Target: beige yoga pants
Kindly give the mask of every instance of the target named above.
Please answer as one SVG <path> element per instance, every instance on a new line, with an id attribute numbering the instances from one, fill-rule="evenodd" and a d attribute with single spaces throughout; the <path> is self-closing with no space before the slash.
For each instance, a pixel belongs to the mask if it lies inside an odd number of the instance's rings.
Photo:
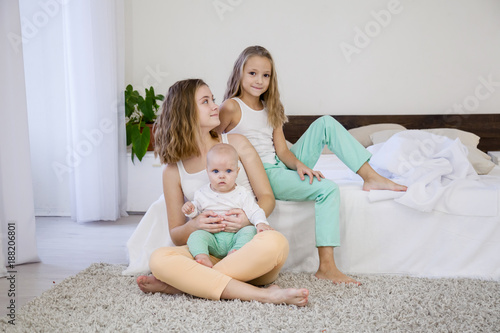
<path id="1" fill-rule="evenodd" d="M 156 278 L 184 292 L 195 296 L 209 299 L 218 300 L 229 282 L 232 278 L 256 285 L 264 285 L 273 282 L 277 277 L 287 257 L 289 248 L 287 239 L 280 233 L 272 230 L 259 233 L 249 242 L 235 252 L 227 256 L 221 260 L 212 256 L 209 257 L 214 265 L 212 269 L 196 262 L 186 246 L 168 247 L 159 248 L 153 252 L 150 258 L 150 269 Z"/>

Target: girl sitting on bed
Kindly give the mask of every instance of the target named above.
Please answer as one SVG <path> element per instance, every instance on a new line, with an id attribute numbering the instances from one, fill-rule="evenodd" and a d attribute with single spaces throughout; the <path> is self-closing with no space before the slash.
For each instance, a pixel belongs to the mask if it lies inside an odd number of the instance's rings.
<path id="1" fill-rule="evenodd" d="M 315 121 L 295 144 L 288 150 L 282 127 L 287 120 L 278 89 L 274 63 L 270 53 L 262 46 L 252 46 L 245 49 L 236 61 L 229 79 L 220 113 L 221 124 L 215 129 L 222 133 L 237 133 L 245 135 L 256 149 L 263 163 L 276 199 L 294 201 L 315 200 L 316 240 L 320 262 L 316 277 L 330 280 L 335 283 L 359 283 L 344 274 L 336 267 L 333 248 L 340 245 L 339 224 L 339 213 L 340 197 L 338 186 L 333 182 L 324 178 L 321 172 L 310 169 L 316 164 L 325 145 L 333 152 L 352 170 L 361 176 L 364 181 L 363 190 L 384 190 L 405 191 L 406 187 L 395 183 L 375 172 L 368 163 L 371 154 L 351 136 L 349 132 L 332 117 L 324 116 Z M 305 181 L 306 174 L 309 179 Z"/>
<path id="2" fill-rule="evenodd" d="M 243 135 L 218 135 L 213 129 L 220 124 L 218 107 L 214 102 L 212 93 L 205 83 L 197 79 L 176 82 L 169 90 L 156 128 L 155 143 L 155 151 L 160 157 L 162 164 L 168 163 L 163 172 L 163 184 L 170 235 L 175 244 L 185 246 L 163 247 L 155 250 L 150 257 L 149 267 L 153 275 L 137 277 L 137 284 L 143 292 L 159 292 L 173 294 L 184 292 L 199 297 L 211 299 L 230 299 L 253 300 L 268 303 L 284 303 L 302 306 L 307 304 L 309 293 L 307 289 L 282 289 L 276 286 L 261 288 L 254 286 L 269 284 L 275 280 L 288 255 L 288 243 L 285 237 L 277 231 L 271 230 L 259 233 L 236 252 L 222 259 L 209 256 L 214 267 L 210 268 L 195 261 L 185 244 L 191 233 L 197 230 L 205 230 L 212 233 L 223 231 L 234 232 L 250 224 L 243 210 L 239 209 L 229 210 L 226 217 L 220 217 L 210 211 L 201 213 L 193 219 L 187 221 L 181 210 L 186 198 L 192 201 L 195 190 L 209 181 L 206 169 L 207 152 L 214 146 L 222 142 L 232 145 L 240 156 L 240 171 L 236 181 L 241 186 L 251 186 L 260 206 L 268 216 L 274 208 L 275 201 L 261 161 L 256 151 Z"/>

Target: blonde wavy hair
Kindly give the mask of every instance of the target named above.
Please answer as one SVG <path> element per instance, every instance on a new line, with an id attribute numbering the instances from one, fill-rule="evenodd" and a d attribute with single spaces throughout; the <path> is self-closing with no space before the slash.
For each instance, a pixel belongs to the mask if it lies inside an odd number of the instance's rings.
<path id="1" fill-rule="evenodd" d="M 155 122 L 154 127 L 155 144 L 154 151 L 155 157 L 159 156 L 161 164 L 174 163 L 193 156 L 200 156 L 198 141 L 200 134 L 200 127 L 198 114 L 198 110 L 195 99 L 195 95 L 198 89 L 202 86 L 208 86 L 202 79 L 188 79 L 186 80 L 178 81 L 169 88 L 165 100 L 162 105 L 162 112 Z M 218 138 L 218 133 L 212 130 L 210 133 L 214 138 Z"/>
<path id="2" fill-rule="evenodd" d="M 235 62 L 232 72 L 228 80 L 227 86 L 224 97 L 224 101 L 231 98 L 240 96 L 242 91 L 241 82 L 244 67 L 249 58 L 256 56 L 265 57 L 271 62 L 271 74 L 269 87 L 266 92 L 259 97 L 264 103 L 268 111 L 268 122 L 274 129 L 283 126 L 288 120 L 285 114 L 284 107 L 281 102 L 278 87 L 277 75 L 272 57 L 269 51 L 261 46 L 249 46 L 239 56 Z"/>

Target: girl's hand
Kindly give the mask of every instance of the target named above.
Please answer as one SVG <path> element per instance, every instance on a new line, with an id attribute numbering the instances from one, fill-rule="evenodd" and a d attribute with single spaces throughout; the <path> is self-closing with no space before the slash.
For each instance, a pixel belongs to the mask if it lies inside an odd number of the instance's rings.
<path id="1" fill-rule="evenodd" d="M 259 233 L 263 231 L 270 230 L 275 230 L 267 224 L 263 223 L 260 223 L 256 225 L 257 233 Z"/>
<path id="2" fill-rule="evenodd" d="M 235 233 L 245 226 L 251 225 L 251 224 L 248 219 L 248 218 L 243 210 L 238 208 L 239 209 L 235 209 L 229 210 L 223 218 L 223 219 L 225 226 L 225 230 L 223 231 Z"/>
<path id="3" fill-rule="evenodd" d="M 225 231 L 226 223 L 222 223 L 223 218 L 219 216 L 212 211 L 208 211 L 201 213 L 195 218 L 189 222 L 193 223 L 196 230 L 203 230 L 207 231 L 211 233 L 217 233 L 223 231 Z"/>
<path id="4" fill-rule="evenodd" d="M 302 163 L 298 163 L 300 164 L 297 167 L 297 173 L 298 173 L 301 180 L 304 181 L 305 179 L 305 175 L 308 175 L 310 180 L 309 184 L 312 184 L 314 177 L 319 181 L 323 178 L 325 178 L 323 174 L 319 171 L 316 171 L 311 169 Z"/>

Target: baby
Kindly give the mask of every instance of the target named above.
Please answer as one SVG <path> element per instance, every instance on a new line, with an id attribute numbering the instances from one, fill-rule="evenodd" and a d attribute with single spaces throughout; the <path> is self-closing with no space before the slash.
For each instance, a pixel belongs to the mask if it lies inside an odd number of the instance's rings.
<path id="1" fill-rule="evenodd" d="M 239 158 L 237 152 L 231 145 L 220 143 L 211 148 L 207 155 L 207 170 L 210 183 L 204 186 L 195 192 L 193 201 L 184 203 L 181 211 L 188 217 L 193 218 L 203 211 L 212 211 L 216 214 L 223 215 L 229 210 L 240 207 L 253 225 L 245 227 L 235 233 L 225 232 L 213 233 L 203 230 L 198 230 L 192 233 L 187 242 L 190 251 L 197 262 L 209 267 L 213 266 L 209 254 L 218 258 L 222 258 L 240 248 L 254 237 L 257 231 L 272 230 L 266 219 L 265 213 L 258 205 L 252 193 L 245 188 L 236 184 L 236 179 L 239 171 L 238 162 Z"/>

